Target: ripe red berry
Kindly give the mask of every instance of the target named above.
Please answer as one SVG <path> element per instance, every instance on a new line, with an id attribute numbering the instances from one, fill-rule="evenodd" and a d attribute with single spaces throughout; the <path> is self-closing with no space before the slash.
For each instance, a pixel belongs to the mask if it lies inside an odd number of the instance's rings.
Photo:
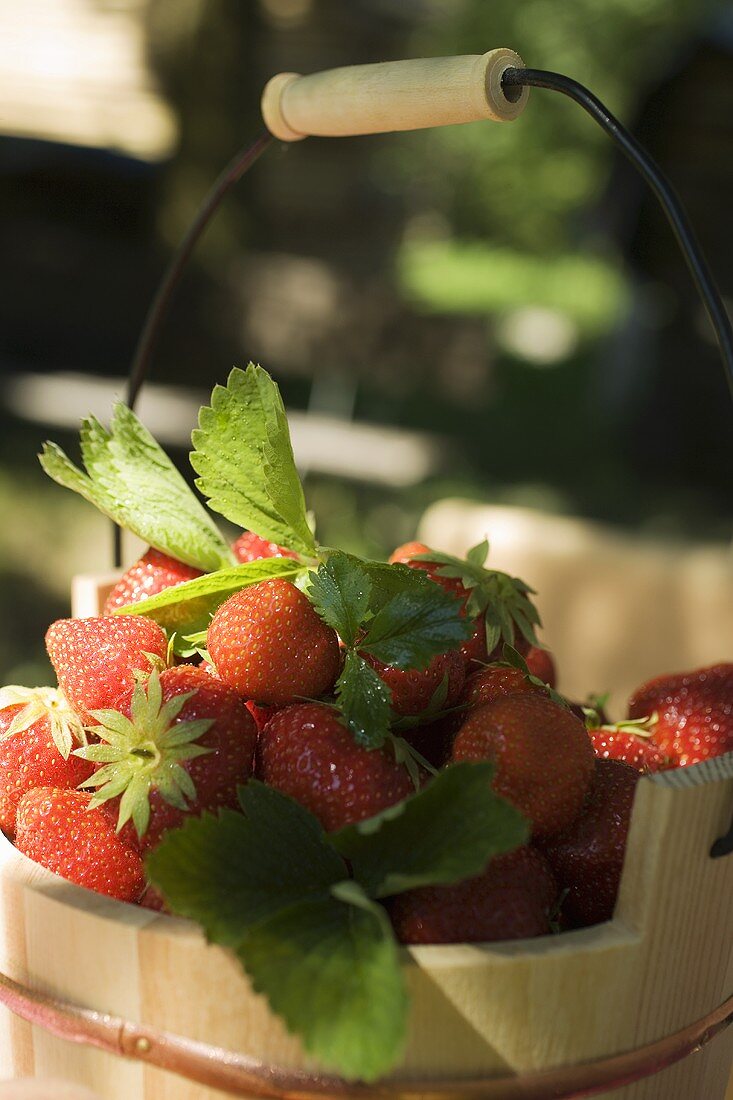
<path id="1" fill-rule="evenodd" d="M 585 926 L 612 919 L 622 870 L 636 784 L 640 777 L 638 772 L 623 762 L 598 760 L 596 764 L 588 801 L 582 813 L 566 831 L 546 842 L 543 849 L 561 887 L 568 890 L 563 906 L 563 916 L 576 926 Z"/>
<path id="2" fill-rule="evenodd" d="M 262 731 L 273 716 L 280 709 L 275 707 L 261 706 L 251 701 L 247 701 L 245 705 L 255 722 L 258 732 Z"/>
<path id="3" fill-rule="evenodd" d="M 390 689 L 392 694 L 392 708 L 399 716 L 411 716 L 420 715 L 429 708 L 435 694 L 445 679 L 447 691 L 445 699 L 439 709 L 449 708 L 457 703 L 465 680 L 465 661 L 459 649 L 434 656 L 425 669 L 401 669 L 383 664 L 367 654 L 362 655 Z"/>
<path id="4" fill-rule="evenodd" d="M 273 578 L 244 589 L 227 600 L 214 615 L 208 631 L 208 650 L 221 679 L 246 698 L 260 705 L 283 706 L 305 697 L 316 697 L 332 689 L 339 672 L 341 657 L 336 633 L 321 620 L 306 597 L 295 586 L 284 580 Z"/>
<path id="5" fill-rule="evenodd" d="M 649 734 L 641 734 L 620 724 L 588 729 L 595 754 L 599 759 L 622 761 L 641 773 L 655 772 L 670 767 L 671 761 L 664 754 Z"/>
<path id="6" fill-rule="evenodd" d="M 414 560 L 417 555 L 430 553 L 430 548 L 423 543 L 418 541 L 410 541 L 399 546 L 393 551 L 388 560 L 390 564 L 398 564 L 419 565 Z"/>
<path id="7" fill-rule="evenodd" d="M 0 830 L 12 839 L 14 833 L 17 807 L 24 794 L 37 787 L 75 788 L 90 776 L 94 765 L 73 755 L 64 759 L 53 739 L 50 719 L 42 718 L 27 728 L 8 737 L 7 733 L 13 721 L 25 708 L 21 705 L 8 707 L 0 712 Z"/>
<path id="8" fill-rule="evenodd" d="M 21 852 L 49 870 L 76 884 L 123 901 L 136 901 L 146 887 L 141 855 L 115 833 L 114 826 L 101 810 L 90 810 L 91 795 L 78 791 L 46 788 L 35 788 L 23 796 L 17 811 L 16 846 Z"/>
<path id="9" fill-rule="evenodd" d="M 474 621 L 474 630 L 472 636 L 461 645 L 461 651 L 465 659 L 468 675 L 480 666 L 488 663 L 489 657 L 486 635 L 486 627 L 484 618 L 480 617 Z"/>
<path id="10" fill-rule="evenodd" d="M 171 914 L 163 896 L 158 889 L 151 884 L 149 884 L 140 898 L 139 897 L 138 903 L 141 907 L 149 909 L 156 912 Z"/>
<path id="11" fill-rule="evenodd" d="M 244 563 L 267 558 L 277 557 L 296 558 L 296 554 L 251 532 L 244 532 L 235 542 L 232 548 L 238 561 Z"/>
<path id="12" fill-rule="evenodd" d="M 319 819 L 326 830 L 330 831 L 374 815 L 414 793 L 414 786 L 404 765 L 397 763 L 394 754 L 387 748 L 368 750 L 357 745 L 350 731 L 343 726 L 335 710 L 321 704 L 305 704 L 289 707 L 278 712 L 265 727 L 258 745 L 258 775 L 268 784 L 297 800 Z"/>
<path id="13" fill-rule="evenodd" d="M 550 916 L 558 894 L 557 884 L 544 857 L 533 847 L 525 847 L 492 859 L 482 874 L 454 885 L 419 888 L 399 895 L 390 902 L 390 913 L 397 937 L 403 943 L 416 944 L 499 941 L 539 936 L 551 932 Z"/>
<path id="14" fill-rule="evenodd" d="M 117 609 L 138 603 L 153 596 L 166 589 L 201 576 L 202 572 L 150 547 L 143 556 L 131 566 L 114 586 L 105 604 L 103 614 L 110 615 Z"/>
<path id="15" fill-rule="evenodd" d="M 524 658 L 531 674 L 538 678 L 544 683 L 553 688 L 557 686 L 557 672 L 554 658 L 548 650 L 531 645 Z"/>
<path id="16" fill-rule="evenodd" d="M 661 752 L 681 766 L 687 766 L 733 750 L 733 663 L 723 663 L 690 672 L 657 677 L 643 685 L 634 692 L 629 704 L 629 718 L 639 718 L 656 713 L 657 721 L 653 730 L 653 737 Z"/>
<path id="17" fill-rule="evenodd" d="M 438 741 L 435 757 L 423 751 L 418 743 L 413 741 L 408 734 L 407 738 L 432 764 L 439 758 L 441 766 L 450 754 L 457 733 L 466 720 L 470 712 L 499 698 L 511 694 L 531 692 L 542 692 L 542 688 L 532 684 L 521 669 L 498 664 L 483 666 L 468 676 L 458 701 L 459 709 L 443 717 L 436 725 L 440 727 L 442 741 L 447 747 L 442 760 L 440 760 L 440 745 Z M 434 738 L 429 743 L 432 749 Z"/>
<path id="18" fill-rule="evenodd" d="M 89 711 L 113 706 L 119 697 L 134 684 L 134 671 L 151 672 L 151 663 L 146 653 L 165 662 L 168 645 L 166 635 L 158 624 L 141 616 L 126 616 L 59 620 L 51 625 L 46 635 L 46 647 L 64 696 L 85 721 L 92 722 Z"/>
<path id="19" fill-rule="evenodd" d="M 261 706 L 250 700 L 245 700 L 245 705 L 255 722 L 258 732 L 262 730 L 272 716 L 276 713 L 279 708 L 270 706 Z M 218 680 L 221 679 L 215 667 L 205 660 L 199 667 L 202 672 Z"/>
<path id="20" fill-rule="evenodd" d="M 441 568 L 441 563 L 425 560 L 415 560 L 415 555 L 429 553 L 431 549 L 419 542 L 411 542 L 398 547 L 389 558 L 389 564 L 404 564 L 427 573 L 430 579 L 442 586 L 446 591 L 466 599 L 468 598 L 468 591 L 464 586 L 460 578 L 440 576 L 438 572 Z"/>
<path id="21" fill-rule="evenodd" d="M 123 797 L 132 798 L 132 783 L 145 782 L 140 797 L 144 803 L 123 831 L 124 839 L 144 852 L 153 850 L 167 830 L 180 826 L 187 816 L 198 816 L 205 811 L 214 812 L 223 807 L 238 808 L 237 787 L 252 775 L 256 735 L 255 723 L 239 696 L 224 684 L 191 665 L 182 665 L 151 676 L 147 689 L 141 684 L 121 699 L 116 710 L 130 722 L 110 724 L 110 736 L 103 725 L 94 729 L 102 741 L 111 743 L 78 751 L 91 759 L 103 758 L 103 766 L 93 776 L 94 785 L 101 787 L 94 800 L 105 798 L 104 783 L 112 784 L 104 811 L 118 824 Z"/>
<path id="22" fill-rule="evenodd" d="M 434 769 L 439 769 L 447 763 L 451 753 L 453 741 L 457 727 L 453 719 L 457 717 L 459 725 L 463 714 L 449 714 L 427 724 L 399 730 L 399 735 L 426 760 Z"/>
<path id="23" fill-rule="evenodd" d="M 473 673 L 467 680 L 460 701 L 470 709 L 485 705 L 501 697 L 519 693 L 543 693 L 540 687 L 531 683 L 521 669 L 494 664 L 485 667 Z"/>
<path id="24" fill-rule="evenodd" d="M 533 837 L 547 837 L 568 827 L 580 812 L 589 789 L 594 767 L 593 751 L 584 725 L 568 710 L 541 694 L 528 692 L 504 696 L 471 712 L 456 736 L 452 754 L 453 761 L 493 760 L 496 765 L 494 789 L 514 804 L 531 821 Z"/>

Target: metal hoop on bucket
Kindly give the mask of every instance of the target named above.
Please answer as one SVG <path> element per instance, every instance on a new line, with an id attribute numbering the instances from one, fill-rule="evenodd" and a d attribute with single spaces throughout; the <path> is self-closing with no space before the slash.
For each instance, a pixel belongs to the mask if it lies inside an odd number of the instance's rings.
<path id="1" fill-rule="evenodd" d="M 219 1048 L 132 1023 L 121 1018 L 80 1007 L 29 989 L 0 973 L 0 1003 L 21 1018 L 71 1042 L 95 1047 L 113 1054 L 147 1063 L 208 1087 L 219 1089 L 233 1096 L 254 1096 L 279 1100 L 319 1100 L 323 1097 L 367 1097 L 371 1100 L 416 1100 L 422 1098 L 472 1097 L 476 1100 L 579 1100 L 647 1078 L 698 1051 L 733 1023 L 733 995 L 709 1014 L 672 1034 L 638 1048 L 588 1063 L 523 1074 L 489 1078 L 478 1077 L 439 1079 L 408 1078 L 367 1086 L 326 1075 L 289 1070 Z"/>

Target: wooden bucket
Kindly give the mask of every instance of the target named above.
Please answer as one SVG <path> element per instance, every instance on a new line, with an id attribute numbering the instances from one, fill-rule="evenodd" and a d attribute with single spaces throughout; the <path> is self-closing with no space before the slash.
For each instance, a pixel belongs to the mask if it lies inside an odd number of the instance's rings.
<path id="1" fill-rule="evenodd" d="M 733 806 L 733 754 L 694 767 L 642 778 L 638 784 L 618 905 L 612 921 L 589 929 L 497 945 L 426 946 L 404 950 L 404 964 L 413 1006 L 404 1060 L 385 1084 L 368 1091 L 324 1076 L 250 986 L 235 959 L 226 950 L 209 945 L 193 923 L 107 899 L 66 882 L 25 858 L 0 836 L 0 974 L 0 1078 L 37 1075 L 62 1078 L 94 1089 L 105 1100 L 214 1100 L 224 1089 L 234 1095 L 400 1094 L 540 1098 L 599 1095 L 616 1100 L 723 1100 L 733 1055 L 733 1028 L 706 1044 L 733 1019 L 733 856 L 712 859 L 710 847 L 729 828 Z M 74 587 L 75 614 L 95 614 L 112 581 L 80 577 Z M 609 1091 L 610 1084 L 637 1081 Z"/>

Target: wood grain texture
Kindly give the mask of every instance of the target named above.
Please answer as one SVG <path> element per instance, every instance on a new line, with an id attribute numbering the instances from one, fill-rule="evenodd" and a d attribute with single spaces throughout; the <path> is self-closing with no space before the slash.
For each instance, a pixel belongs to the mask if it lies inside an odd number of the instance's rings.
<path id="1" fill-rule="evenodd" d="M 101 616 L 107 599 L 117 581 L 121 577 L 121 572 L 111 572 L 102 577 L 93 575 L 79 575 L 73 578 L 71 596 L 71 615 L 76 618 Z"/>
<path id="2" fill-rule="evenodd" d="M 733 803 L 733 779 L 720 779 L 678 790 L 645 777 L 638 786 L 621 889 L 615 919 L 605 925 L 552 937 L 495 945 L 422 947 L 403 952 L 405 972 L 412 999 L 408 1046 L 395 1078 L 415 1075 L 502 1074 L 581 1062 L 633 1048 L 663 1036 L 705 1015 L 733 991 L 733 858 L 709 860 L 709 845 L 728 828 Z M 0 839 L 0 971 L 79 1004 L 288 1067 L 310 1066 L 298 1043 L 271 1014 L 228 951 L 207 945 L 195 925 L 106 899 L 64 882 L 21 856 L 8 842 Z M 94 1089 L 105 1100 L 215 1100 L 221 1094 L 147 1066 L 58 1040 L 37 1028 L 11 1020 L 0 1011 L 0 1076 L 40 1075 L 60 1077 Z M 606 1094 L 606 1100 L 724 1100 L 733 1051 L 733 1035 L 725 1032 L 700 1053 L 646 1081 Z"/>
<path id="3" fill-rule="evenodd" d="M 418 59 L 339 68 L 306 76 L 293 73 L 282 73 L 270 79 L 263 92 L 261 107 L 266 126 L 279 140 L 294 141 L 309 135 L 342 136 L 416 129 L 485 120 L 512 121 L 520 115 L 527 103 L 529 88 L 522 88 L 515 102 L 506 99 L 501 87 L 501 77 L 508 67 L 524 67 L 521 58 L 512 50 L 499 48 L 480 55 Z"/>

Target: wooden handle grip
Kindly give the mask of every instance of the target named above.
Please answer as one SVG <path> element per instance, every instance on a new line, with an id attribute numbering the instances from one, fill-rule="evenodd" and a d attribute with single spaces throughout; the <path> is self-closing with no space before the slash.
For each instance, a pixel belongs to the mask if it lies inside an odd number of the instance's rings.
<path id="1" fill-rule="evenodd" d="M 498 48 L 481 55 L 407 60 L 341 68 L 305 76 L 293 73 L 280 73 L 268 82 L 262 95 L 262 113 L 266 126 L 275 137 L 285 141 L 295 141 L 310 135 L 339 136 L 417 129 L 489 119 L 496 121 L 512 121 L 523 111 L 529 95 L 529 88 L 512 89 L 519 94 L 509 99 L 502 90 L 501 80 L 506 68 L 524 68 L 523 60 L 513 50 Z"/>

